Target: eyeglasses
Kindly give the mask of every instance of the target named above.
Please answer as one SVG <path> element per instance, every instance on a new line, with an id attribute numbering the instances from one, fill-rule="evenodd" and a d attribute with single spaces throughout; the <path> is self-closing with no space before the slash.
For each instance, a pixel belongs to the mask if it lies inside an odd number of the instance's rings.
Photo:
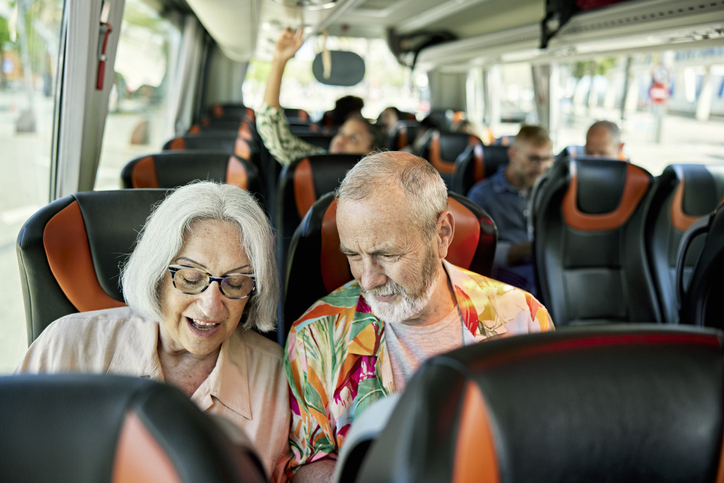
<path id="1" fill-rule="evenodd" d="M 546 163 L 550 161 L 553 157 L 554 156 L 543 157 L 532 155 L 528 155 L 527 158 L 529 162 L 538 164 L 542 163 Z"/>
<path id="2" fill-rule="evenodd" d="M 192 295 L 204 292 L 209 286 L 214 281 L 218 282 L 221 293 L 231 299 L 243 299 L 247 297 L 256 289 L 255 278 L 255 274 L 235 273 L 227 274 L 222 277 L 215 277 L 203 270 L 189 266 L 179 265 L 169 265 L 168 269 L 171 274 L 174 287 L 183 293 Z"/>

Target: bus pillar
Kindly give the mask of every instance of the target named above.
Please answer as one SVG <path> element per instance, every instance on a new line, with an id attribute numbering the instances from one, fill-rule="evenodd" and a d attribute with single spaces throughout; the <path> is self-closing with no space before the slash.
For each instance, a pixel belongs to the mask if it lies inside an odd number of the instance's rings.
<path id="1" fill-rule="evenodd" d="M 696 114 L 696 119 L 700 121 L 708 121 L 710 115 L 713 96 L 713 87 L 711 71 L 711 66 L 708 65 L 704 76 L 701 89 L 697 103 Z"/>

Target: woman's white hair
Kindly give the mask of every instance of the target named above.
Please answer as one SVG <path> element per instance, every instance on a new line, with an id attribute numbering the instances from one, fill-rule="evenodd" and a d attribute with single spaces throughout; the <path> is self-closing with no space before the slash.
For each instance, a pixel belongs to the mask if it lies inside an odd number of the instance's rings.
<path id="1" fill-rule="evenodd" d="M 448 208 L 448 198 L 447 189 L 437 170 L 427 161 L 411 154 L 402 152 L 383 151 L 370 154 L 361 159 L 347 174 L 335 194 L 338 200 L 362 201 L 374 196 L 381 190 L 388 189 L 392 184 L 401 187 L 405 195 L 412 221 L 427 236 L 434 236 L 439 215 Z"/>
<path id="2" fill-rule="evenodd" d="M 256 289 L 252 294 L 242 317 L 241 325 L 246 329 L 254 327 L 263 332 L 274 330 L 276 326 L 276 314 L 279 292 L 272 230 L 264 212 L 251 194 L 233 185 L 208 182 L 199 182 L 177 188 L 156 206 L 139 235 L 134 250 L 122 270 L 121 276 L 124 298 L 129 306 L 141 315 L 159 322 L 163 320 L 160 297 L 161 285 L 168 266 L 181 250 L 192 224 L 199 220 L 217 220 L 237 224 L 242 245 L 256 276 Z"/>

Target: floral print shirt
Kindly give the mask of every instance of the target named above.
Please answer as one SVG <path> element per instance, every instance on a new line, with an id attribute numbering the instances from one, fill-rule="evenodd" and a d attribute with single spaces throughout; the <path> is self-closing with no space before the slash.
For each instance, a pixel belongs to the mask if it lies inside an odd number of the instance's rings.
<path id="1" fill-rule="evenodd" d="M 268 150 L 280 164 L 285 165 L 289 164 L 298 158 L 312 154 L 320 154 L 328 152 L 322 148 L 310 144 L 294 135 L 291 131 L 283 109 L 270 107 L 266 104 L 263 104 L 260 109 L 256 111 L 256 129 L 264 144 Z"/>
<path id="2" fill-rule="evenodd" d="M 360 288 L 356 281 L 350 281 L 314 304 L 291 328 L 286 347 L 285 368 L 289 384 L 292 419 L 290 442 L 293 455 L 287 470 L 289 479 L 301 465 L 325 459 L 335 459 L 355 418 L 371 404 L 395 391 L 391 363 L 385 341 L 385 323 L 374 315 L 360 293 Z M 443 262 L 452 283 L 465 328 L 464 341 L 466 345 L 499 336 L 555 330 L 547 309 L 530 294 L 514 287 Z"/>

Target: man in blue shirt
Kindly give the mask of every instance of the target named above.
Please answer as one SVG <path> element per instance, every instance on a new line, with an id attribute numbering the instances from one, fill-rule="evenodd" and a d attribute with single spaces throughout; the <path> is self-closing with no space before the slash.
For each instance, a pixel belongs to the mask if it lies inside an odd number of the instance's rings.
<path id="1" fill-rule="evenodd" d="M 485 210 L 495 222 L 499 237 L 495 256 L 493 277 L 499 280 L 524 289 L 535 295 L 535 281 L 533 269 L 531 235 L 527 230 L 528 198 L 531 189 L 538 178 L 552 163 L 552 142 L 546 130 L 538 126 L 523 126 L 517 135 L 508 151 L 509 163 L 500 167 L 494 175 L 475 184 L 468 193 L 468 198 Z"/>

